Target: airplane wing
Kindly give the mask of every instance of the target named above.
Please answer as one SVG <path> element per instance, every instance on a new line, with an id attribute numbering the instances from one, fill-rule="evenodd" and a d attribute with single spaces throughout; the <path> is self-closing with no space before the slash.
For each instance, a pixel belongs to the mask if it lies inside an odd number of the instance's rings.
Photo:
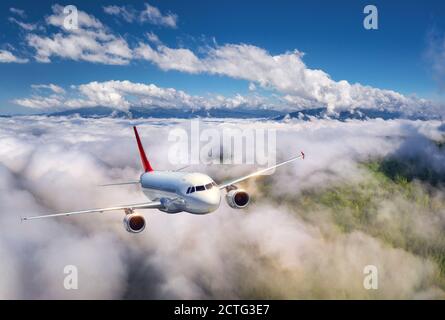
<path id="1" fill-rule="evenodd" d="M 219 185 L 219 189 L 223 189 L 240 182 L 250 178 L 253 177 L 260 175 L 268 171 L 286 164 L 296 160 L 300 158 L 304 159 L 305 155 L 301 150 L 301 154 L 297 156 L 270 167 L 257 171 L 245 176 L 229 181 L 223 183 L 223 184 Z"/>
<path id="2" fill-rule="evenodd" d="M 125 185 L 140 184 L 140 180 L 136 180 L 132 181 L 128 181 L 115 183 L 103 184 L 97 186 L 101 187 L 116 186 Z"/>
<path id="3" fill-rule="evenodd" d="M 121 210 L 130 209 L 128 210 L 137 209 L 158 209 L 163 208 L 163 205 L 158 201 L 154 202 L 150 202 L 137 204 L 126 205 L 113 207 L 93 209 L 80 211 L 67 212 L 52 214 L 36 216 L 26 217 L 22 217 L 22 221 L 34 220 L 35 219 L 49 218 L 74 215 L 81 214 L 91 213 L 111 211 Z"/>

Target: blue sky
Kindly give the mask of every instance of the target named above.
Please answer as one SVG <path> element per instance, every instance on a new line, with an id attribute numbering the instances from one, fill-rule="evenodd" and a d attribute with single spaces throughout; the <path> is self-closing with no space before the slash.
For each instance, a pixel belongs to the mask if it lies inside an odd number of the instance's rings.
<path id="1" fill-rule="evenodd" d="M 440 90 L 441 65 L 445 64 L 442 44 L 445 27 L 445 4 L 441 1 L 252 1 L 152 1 L 58 1 L 1 1 L 0 6 L 0 46 L 4 62 L 0 64 L 0 114 L 39 112 L 43 110 L 98 105 L 126 108 L 125 102 L 148 106 L 152 104 L 179 107 L 186 101 L 189 107 L 203 104 L 214 108 L 220 101 L 223 106 L 270 106 L 288 109 L 317 106 L 328 104 L 331 108 L 356 107 L 371 95 L 378 96 L 365 104 L 383 106 L 386 101 L 391 100 L 390 108 L 416 104 L 384 91 L 370 92 L 365 88 L 349 87 L 356 83 L 378 89 L 391 90 L 408 98 L 412 95 L 430 101 L 442 103 L 443 95 Z M 83 58 L 84 52 L 74 56 L 54 50 L 47 54 L 46 44 L 31 45 L 30 36 L 35 35 L 40 39 L 69 38 L 71 34 L 58 25 L 48 23 L 47 17 L 58 14 L 54 11 L 54 4 L 74 4 L 77 9 L 100 22 L 103 26 L 98 28 L 85 25 L 83 32 L 104 30 L 115 39 L 122 39 L 131 57 L 124 57 L 125 63 L 117 63 L 99 59 L 92 62 Z M 367 30 L 363 28 L 363 8 L 368 4 L 377 5 L 379 16 L 379 30 Z M 176 91 L 154 97 L 151 88 L 134 89 L 136 84 L 151 85 L 162 90 L 170 88 Z M 111 6 L 133 13 L 130 21 L 119 14 L 108 14 L 104 8 Z M 97 92 L 97 86 L 91 86 L 82 91 L 78 86 L 98 82 L 107 98 L 92 96 L 91 90 Z M 290 68 L 286 62 L 274 64 L 274 57 L 288 54 L 285 58 L 293 59 Z M 159 11 L 159 16 L 143 16 L 147 4 Z M 49 89 L 40 86 L 53 84 L 64 89 L 63 97 Z M 150 56 L 141 57 L 137 49 L 142 45 L 149 45 Z M 183 54 L 199 59 L 184 69 Z M 250 55 L 259 51 L 266 53 L 248 65 Z M 324 75 L 313 74 L 313 70 L 320 70 L 333 81 L 328 83 Z M 36 100 L 49 97 L 54 98 L 43 105 Z M 155 42 L 147 38 L 147 32 L 159 38 Z M 168 56 L 162 48 L 172 49 L 174 54 Z M 12 54 L 18 60 L 10 61 L 5 52 Z M 305 54 L 292 56 L 294 49 Z M 28 30 L 20 26 L 17 22 L 28 24 Z M 348 84 L 346 88 L 339 80 L 346 80 Z M 306 79 L 309 83 L 301 84 L 299 79 Z M 229 71 L 237 62 L 236 71 Z M 422 100 L 422 107 L 429 105 Z M 120 82 L 110 84 L 111 79 Z M 38 50 L 44 53 L 44 60 Z M 115 101 L 109 101 L 119 95 Z"/>

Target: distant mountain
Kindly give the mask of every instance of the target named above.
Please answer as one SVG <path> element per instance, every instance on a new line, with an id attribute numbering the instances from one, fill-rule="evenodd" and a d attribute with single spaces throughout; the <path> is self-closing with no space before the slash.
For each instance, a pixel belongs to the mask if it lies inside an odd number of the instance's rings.
<path id="1" fill-rule="evenodd" d="M 230 109 L 226 108 L 189 110 L 183 109 L 151 108 L 145 108 L 131 107 L 128 111 L 124 111 L 107 107 L 91 107 L 89 108 L 82 108 L 66 110 L 47 114 L 49 116 L 78 116 L 88 118 L 101 118 L 105 117 L 126 118 L 181 118 L 186 119 L 200 117 L 225 118 L 270 118 L 279 116 L 282 113 L 272 110 L 242 109 Z"/>
<path id="2" fill-rule="evenodd" d="M 277 120 L 295 119 L 306 120 L 314 119 L 334 119 L 342 121 L 350 119 L 366 120 L 367 119 L 375 119 L 380 118 L 384 120 L 399 119 L 424 120 L 435 119 L 441 119 L 437 116 L 435 117 L 431 115 L 427 116 L 420 114 L 412 115 L 408 115 L 401 112 L 384 110 L 370 109 L 357 108 L 353 110 L 344 110 L 337 113 L 329 113 L 326 108 L 322 107 L 323 108 L 307 109 L 288 113 L 284 115 L 280 115 L 272 119 Z"/>
<path id="3" fill-rule="evenodd" d="M 363 120 L 380 118 L 384 120 L 397 119 L 426 120 L 436 119 L 443 120 L 440 116 L 426 115 L 419 113 L 413 115 L 409 115 L 396 111 L 358 108 L 353 110 L 345 110 L 334 113 L 329 113 L 326 107 L 288 112 L 263 109 L 238 108 L 234 109 L 225 108 L 207 109 L 202 108 L 197 110 L 155 107 L 151 108 L 133 107 L 126 111 L 121 110 L 108 107 L 98 106 L 96 107 L 80 108 L 42 114 L 50 117 L 71 116 L 77 116 L 85 118 L 103 118 L 107 117 L 128 119 L 153 118 L 171 118 L 190 119 L 199 117 L 202 118 L 225 118 L 252 119 L 256 118 L 279 121 L 285 121 L 289 119 L 299 119 L 304 121 L 308 121 L 312 119 L 333 119 L 341 121 L 345 121 L 349 119 L 354 119 Z M 1 116 L 0 117 L 11 117 L 7 115 Z"/>

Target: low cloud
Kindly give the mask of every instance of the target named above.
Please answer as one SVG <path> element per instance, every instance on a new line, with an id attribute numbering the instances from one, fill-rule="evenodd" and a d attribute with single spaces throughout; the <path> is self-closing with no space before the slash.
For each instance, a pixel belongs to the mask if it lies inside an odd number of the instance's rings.
<path id="1" fill-rule="evenodd" d="M 437 247 L 443 249 L 440 235 L 444 224 L 443 191 L 437 187 L 434 193 L 439 205 L 423 209 L 400 193 L 390 199 L 376 192 L 373 197 L 378 204 L 376 220 L 372 217 L 369 228 L 352 227 L 346 230 L 339 227 L 334 205 L 328 206 L 321 200 L 314 204 L 305 201 L 310 191 L 379 182 L 360 165 L 363 161 L 394 156 L 403 159 L 408 155 L 418 155 L 437 170 L 444 170 L 444 152 L 436 145 L 445 138 L 437 121 L 378 120 L 341 122 L 330 120 L 249 123 L 241 120 L 226 121 L 204 120 L 201 127 L 221 130 L 225 128 L 268 128 L 277 130 L 278 157 L 285 159 L 303 149 L 308 157 L 278 171 L 260 181 L 252 180 L 245 186 L 253 196 L 254 202 L 246 211 L 231 210 L 223 200 L 221 208 L 213 214 L 198 216 L 187 214 L 168 215 L 157 211 L 145 211 L 149 227 L 140 235 L 127 234 L 122 225 L 123 215 L 119 212 L 19 223 L 19 217 L 37 214 L 142 201 L 145 197 L 135 187 L 97 188 L 100 183 L 133 179 L 140 174 L 140 164 L 130 125 L 138 124 L 149 157 L 155 169 L 174 169 L 166 160 L 169 146 L 167 140 L 168 132 L 175 127 L 188 128 L 190 122 L 183 120 L 137 120 L 28 117 L 0 119 L 0 243 L 1 273 L 9 275 L 0 282 L 0 298 L 180 298 L 184 299 L 221 298 L 396 298 L 444 298 L 444 289 L 438 276 L 439 266 L 437 261 L 422 254 L 421 248 Z M 249 172 L 253 168 L 237 167 L 226 170 L 218 166 L 199 166 L 189 169 L 207 172 L 218 181 Z M 70 264 L 79 268 L 79 290 L 64 290 L 63 285 L 63 266 Z M 377 265 L 379 272 L 379 290 L 363 289 L 363 267 L 368 264 Z M 415 235 L 416 246 L 409 245 Z M 410 207 L 416 214 L 407 214 Z M 340 217 L 349 217 L 346 210 Z M 353 214 L 346 221 L 355 221 Z M 392 232 L 379 234 L 378 230 Z"/>

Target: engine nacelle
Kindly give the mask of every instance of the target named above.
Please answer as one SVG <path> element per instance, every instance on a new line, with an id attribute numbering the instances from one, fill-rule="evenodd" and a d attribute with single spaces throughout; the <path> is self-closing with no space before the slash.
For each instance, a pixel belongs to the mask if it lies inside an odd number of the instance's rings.
<path id="1" fill-rule="evenodd" d="M 230 207 L 234 208 L 235 209 L 240 209 L 244 208 L 248 205 L 250 201 L 250 197 L 248 193 L 244 190 L 240 189 L 233 189 L 235 190 L 230 190 L 226 195 L 226 200 Z"/>
<path id="2" fill-rule="evenodd" d="M 145 218 L 141 215 L 137 213 L 131 213 L 126 215 L 123 221 L 126 231 L 130 232 L 131 233 L 138 233 L 142 232 L 145 228 L 146 224 Z"/>

